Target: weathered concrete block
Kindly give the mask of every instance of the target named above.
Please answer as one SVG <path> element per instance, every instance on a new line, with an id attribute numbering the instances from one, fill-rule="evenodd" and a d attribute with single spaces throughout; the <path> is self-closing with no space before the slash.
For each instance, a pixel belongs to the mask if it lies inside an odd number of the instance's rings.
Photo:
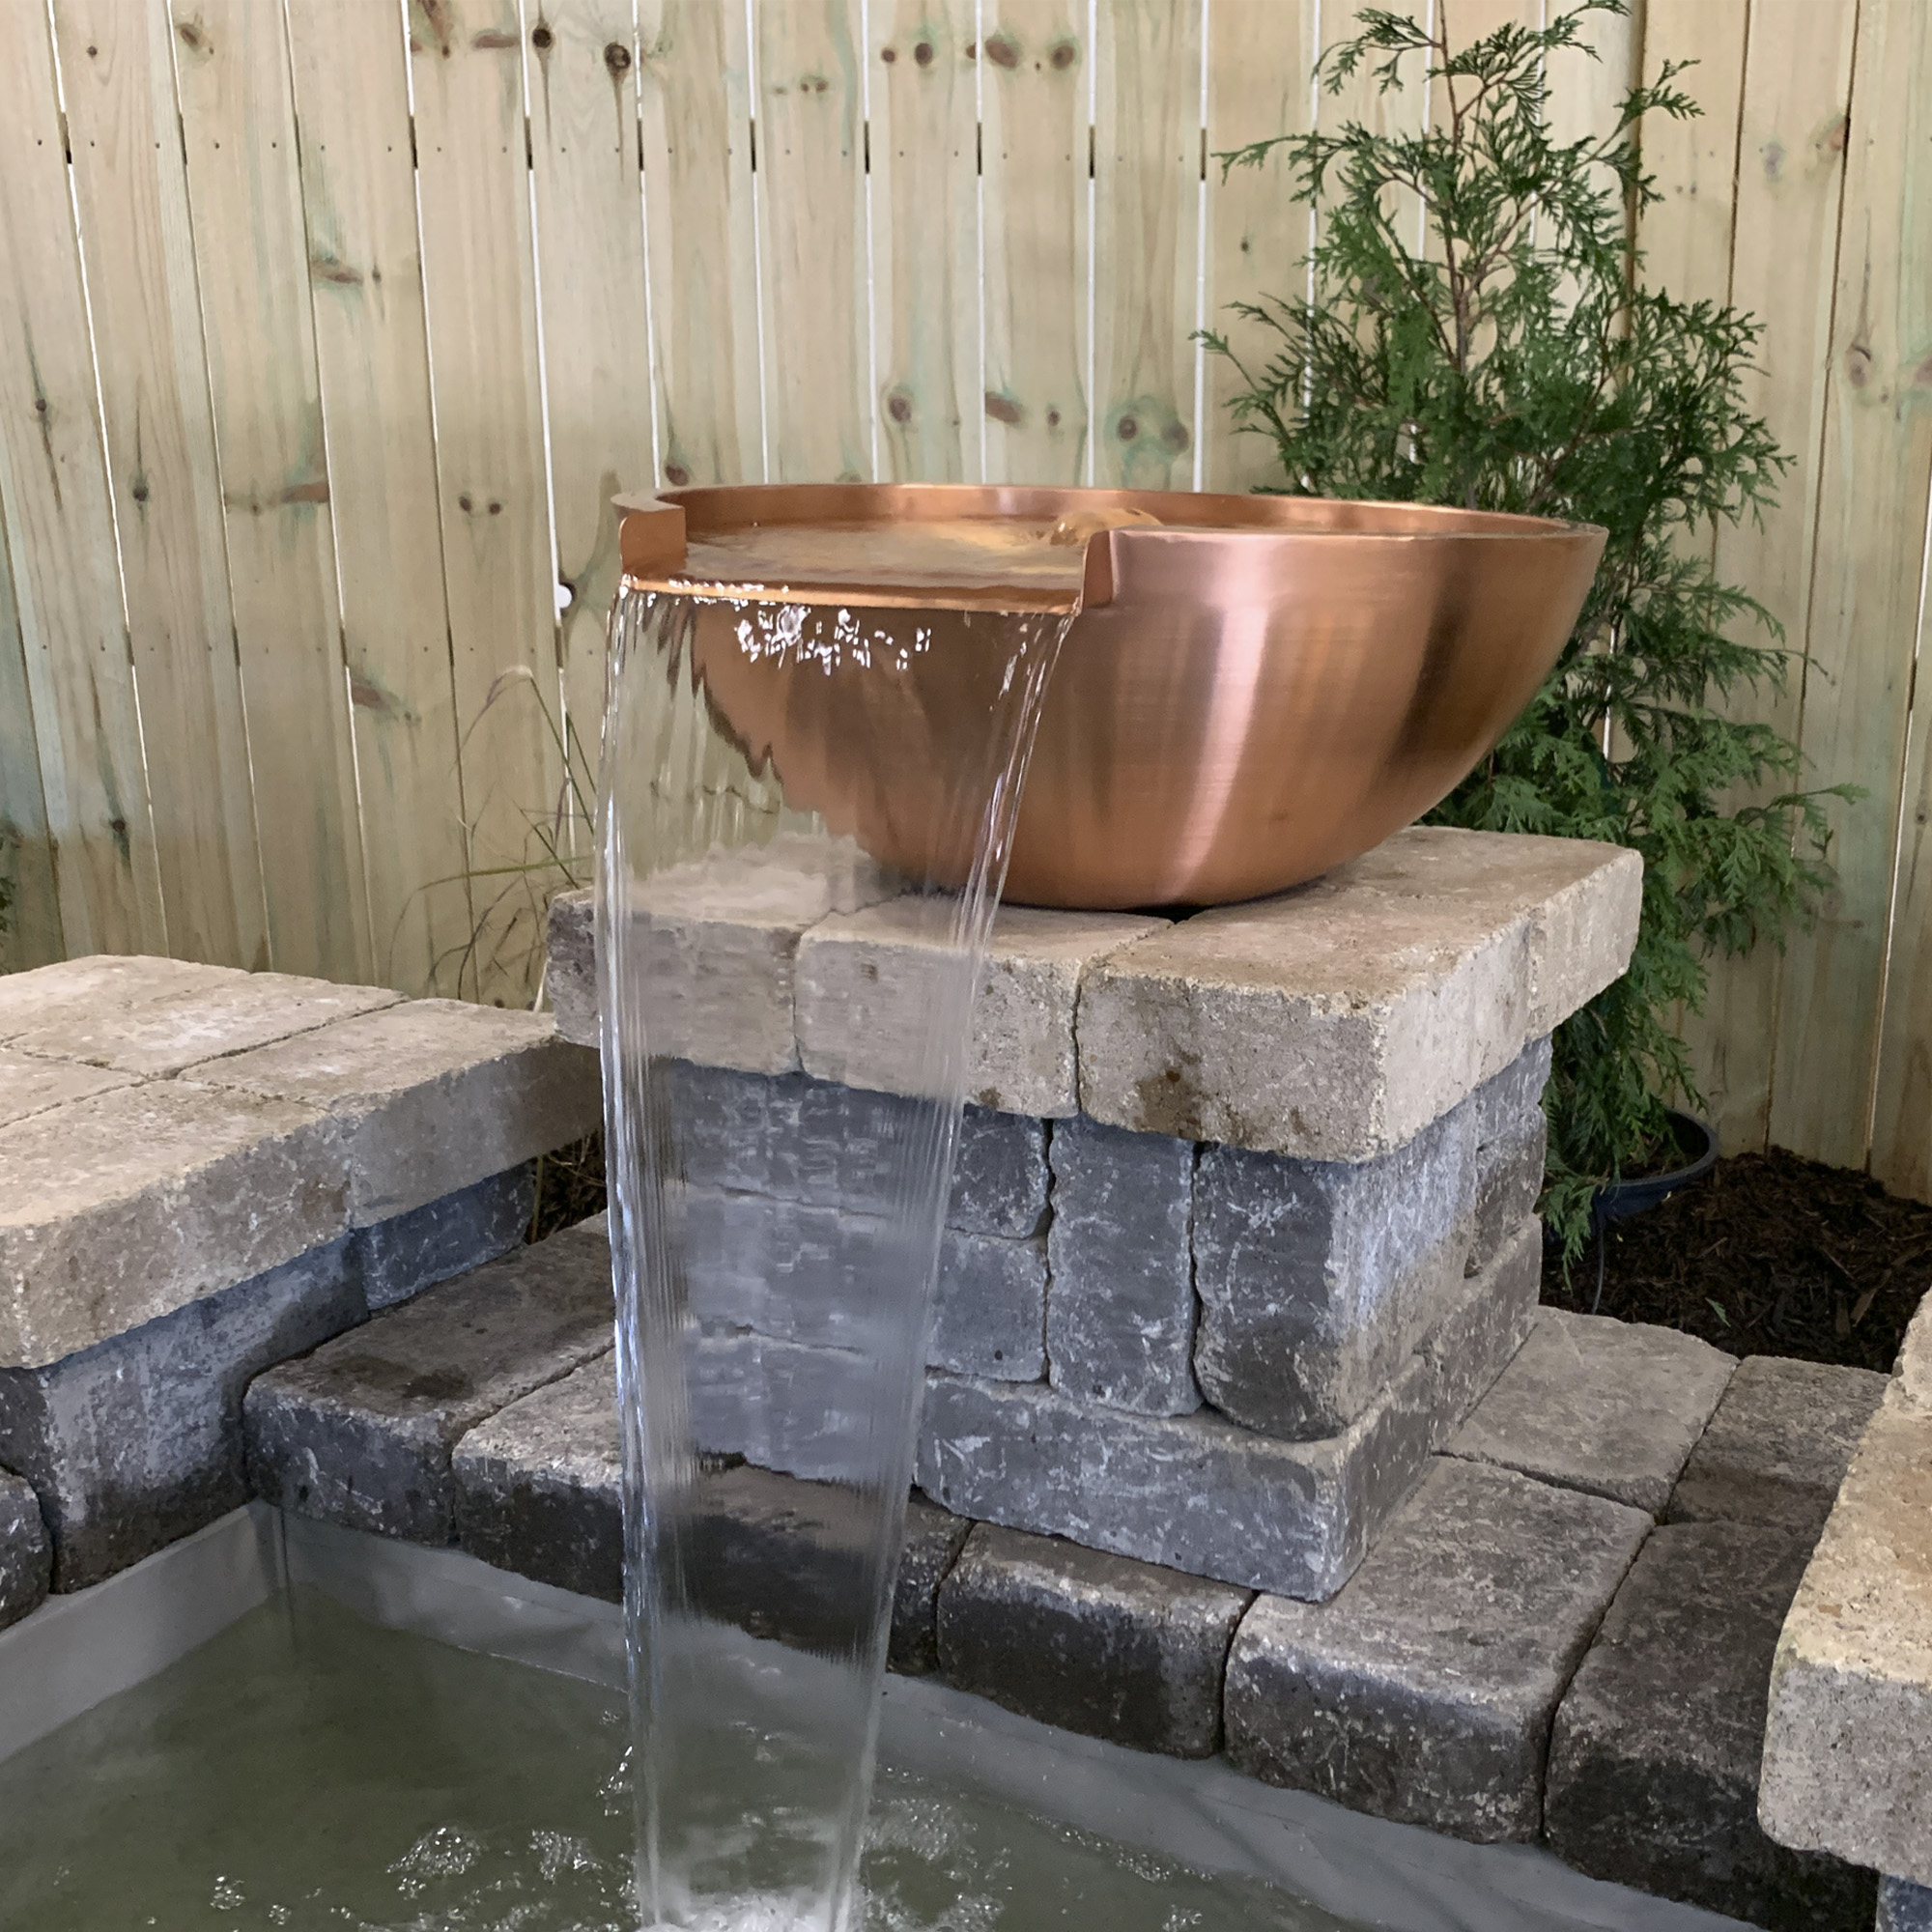
<path id="1" fill-rule="evenodd" d="M 1876 1885 L 1872 1876 L 1833 1860 L 1787 1851 L 1765 1836 L 1755 1815 L 1767 1690 L 1778 1629 L 1804 1564 L 1805 1539 L 1762 1526 L 1714 1522 L 1665 1526 L 1651 1537 L 1610 1608 L 1556 1716 L 1548 1772 L 1546 1831 L 1549 1845 L 1567 1861 L 1589 1874 L 1738 1917 L 1773 1932 L 1861 1932 L 1871 1921 Z"/>
<path id="2" fill-rule="evenodd" d="M 1477 1090 L 1469 1103 L 1475 1111 L 1473 1234 L 1465 1266 L 1470 1274 L 1480 1272 L 1533 1211 L 1541 1195 L 1547 1160 L 1548 1122 L 1540 1100 L 1549 1073 L 1552 1047 L 1548 1037 L 1532 1042 L 1509 1068 Z"/>
<path id="3" fill-rule="evenodd" d="M 247 1393 L 244 1411 L 249 1470 L 257 1494 L 294 1513 L 430 1545 L 448 1543 L 455 1531 L 455 1484 L 449 1464 L 455 1444 L 479 1423 L 536 1388 L 556 1380 L 611 1348 L 613 1321 L 608 1243 L 572 1228 L 385 1312 L 355 1332 L 257 1378 Z"/>
<path id="4" fill-rule="evenodd" d="M 568 1041 L 595 1049 L 599 1044 L 599 992 L 595 957 L 595 891 L 589 888 L 554 895 L 548 907 L 546 931 L 547 958 L 544 986 L 559 1037 Z"/>
<path id="5" fill-rule="evenodd" d="M 341 1153 L 323 1116 L 309 1105 L 177 1079 L 125 1087 L 56 1106 L 0 1130 L 0 1366 L 37 1367 L 54 1362 L 334 1240 L 346 1228 L 348 1185 Z"/>
<path id="6" fill-rule="evenodd" d="M 888 1666 L 904 1675 L 926 1675 L 939 1669 L 938 1608 L 940 1593 L 974 1525 L 967 1520 L 954 1517 L 916 1493 L 909 1498 L 905 1531 L 896 1577 Z"/>
<path id="7" fill-rule="evenodd" d="M 346 1239 L 342 1238 L 248 1281 L 207 1295 L 51 1365 L 0 1370 L 0 1463 L 20 1472 L 37 1490 L 53 1542 L 55 1589 L 71 1592 L 98 1581 L 246 1501 L 248 1494 L 242 1432 L 242 1394 L 258 1372 L 361 1322 L 366 1313 Z"/>
<path id="8" fill-rule="evenodd" d="M 1921 1408 L 1932 1409 L 1932 1294 L 1928 1294 L 1922 1301 L 1908 1329 L 1898 1362 L 1897 1377 L 1900 1393 L 1904 1400 Z"/>
<path id="9" fill-rule="evenodd" d="M 132 1076 L 99 1067 L 39 1058 L 0 1046 L 0 1127 L 60 1105 L 130 1084 Z"/>
<path id="10" fill-rule="evenodd" d="M 51 1546 L 35 1492 L 26 1480 L 0 1468 L 0 1630 L 21 1619 L 37 1607 L 48 1595 L 51 1576 Z"/>
<path id="11" fill-rule="evenodd" d="M 623 1597 L 623 1524 L 615 1357 L 608 1352 L 517 1401 L 462 1435 L 450 1458 L 456 1539 L 463 1548 L 496 1566 L 558 1587 L 618 1603 Z"/>
<path id="12" fill-rule="evenodd" d="M 1447 1445 L 1448 1454 L 1517 1469 L 1551 1484 L 1615 1498 L 1662 1517 L 1675 1484 L 1736 1368 L 1736 1358 L 1678 1331 L 1544 1308 L 1528 1340 Z"/>
<path id="13" fill-rule="evenodd" d="M 1210 1756 L 1219 1744 L 1222 1678 L 1230 1641 L 1251 1599 L 1250 1593 L 1062 1542 L 983 1524 L 975 1528 L 940 1593 L 938 1637 L 941 1667 L 949 1682 L 1030 1718 L 1133 1747 L 1185 1757 Z"/>
<path id="14" fill-rule="evenodd" d="M 1893 1386 L 1868 1427 L 1780 1634 L 1773 1672 L 1760 1797 L 1760 1818 L 1772 1836 L 1795 1848 L 1823 1851 L 1926 1887 L 1932 1885 L 1932 1417 Z"/>
<path id="15" fill-rule="evenodd" d="M 1196 1185 L 1193 1247 L 1202 1316 L 1194 1364 L 1203 1393 L 1217 1408 L 1247 1426 L 1293 1439 L 1309 1439 L 1343 1430 L 1374 1401 L 1418 1341 L 1461 1293 L 1470 1243 L 1476 1113 L 1463 1104 L 1392 1153 L 1360 1164 L 1306 1161 L 1221 1146 L 1203 1150 Z"/>
<path id="16" fill-rule="evenodd" d="M 1634 943 L 1642 869 L 1634 852 L 1591 843 L 1413 826 L 1319 882 L 1274 899 L 1204 913 L 1097 961 L 1086 976 L 1079 1016 L 1080 1105 L 1095 1119 L 1122 1126 L 1320 1160 L 1363 1161 L 1400 1147 L 1495 1074 L 1622 972 Z"/>
<path id="17" fill-rule="evenodd" d="M 525 1163 L 385 1221 L 358 1229 L 352 1236 L 352 1259 L 370 1311 L 385 1308 L 505 1254 L 523 1241 L 530 1224 L 535 1200 L 535 1163 Z"/>
<path id="18" fill-rule="evenodd" d="M 948 1213 L 948 1225 L 966 1232 L 1020 1238 L 1041 1233 L 1047 1214 L 1049 1177 L 1044 1121 L 990 1110 L 969 1102 L 964 1108 Z"/>
<path id="19" fill-rule="evenodd" d="M 339 985 L 323 980 L 264 972 L 235 974 L 205 984 L 156 988 L 127 1004 L 103 997 L 83 1011 L 70 1011 L 16 1036 L 12 1043 L 22 1052 L 95 1065 L 140 1076 L 169 1076 L 205 1062 L 301 1034 L 330 1022 L 401 1003 L 402 995 L 388 988 Z"/>
<path id="20" fill-rule="evenodd" d="M 1020 1381 L 1038 1380 L 1047 1371 L 1045 1333 L 1048 1293 L 1048 1257 L 1045 1239 L 1016 1240 L 947 1231 L 943 1234 L 934 1321 L 927 1353 L 928 1366 L 955 1373 Z"/>
<path id="21" fill-rule="evenodd" d="M 798 946 L 796 1031 L 804 1069 L 827 1080 L 891 1093 L 926 1092 L 932 1074 L 921 1064 L 928 1015 L 937 1004 L 957 1002 L 950 978 L 957 970 L 943 908 L 909 896 L 820 922 Z M 966 1078 L 967 1095 L 984 1108 L 1034 1117 L 1067 1118 L 1079 1108 L 1073 1022 L 1084 973 L 1125 943 L 1162 929 L 1166 922 L 1140 916 L 1045 911 L 1002 906 L 993 923 L 973 1015 L 973 1041 Z"/>
<path id="22" fill-rule="evenodd" d="M 1605 1499 L 1550 1488 L 1508 1471 L 1436 1459 L 1410 1501 L 1386 1526 L 1358 1572 L 1334 1601 L 1319 1606 L 1264 1596 L 1244 1619 L 1229 1658 L 1226 1702 L 1229 1757 L 1239 1769 L 1271 1782 L 1313 1791 L 1359 1810 L 1480 1841 L 1535 1839 L 1541 1825 L 1548 1729 L 1567 1682 L 1651 1524 L 1641 1513 Z"/>
<path id="23" fill-rule="evenodd" d="M 929 1377 L 918 1465 L 919 1488 L 954 1512 L 1242 1586 L 1317 1599 L 1331 1596 L 1357 1567 L 1373 1537 L 1413 1485 L 1430 1454 L 1520 1341 L 1535 1297 L 1540 1233 L 1532 1223 L 1404 1368 L 1382 1399 L 1338 1435 L 1306 1443 L 1260 1435 L 1206 1412 L 1182 1418 L 1151 1418 L 1071 1398 L 1049 1388 L 941 1376 Z"/>
<path id="24" fill-rule="evenodd" d="M 1932 1888 L 1918 1886 L 1904 1880 L 1885 1877 L 1880 1884 L 1875 1932 L 1932 1932 Z"/>
<path id="25" fill-rule="evenodd" d="M 245 980 L 249 976 L 239 969 L 199 964 L 158 956 L 103 954 L 86 956 L 0 977 L 0 1041 L 13 1041 L 24 1034 L 78 1021 L 104 1009 L 130 1009 L 154 1001 L 169 1001 Z"/>
<path id="26" fill-rule="evenodd" d="M 1760 1355 L 1741 1362 L 1671 1494 L 1667 1514 L 1670 1520 L 1730 1520 L 1785 1528 L 1814 1541 L 1829 1515 L 1862 1433 L 1885 1396 L 1887 1378 L 1868 1371 Z"/>
<path id="27" fill-rule="evenodd" d="M 596 1056 L 559 1039 L 549 1016 L 440 1000 L 426 999 L 339 1021 L 296 1037 L 209 1064 L 196 1074 L 211 1084 L 299 1103 L 324 1113 L 349 1170 L 349 1224 L 359 1227 L 404 1213 L 586 1135 L 602 1119 Z"/>
<path id="28" fill-rule="evenodd" d="M 1052 1280 L 1046 1305 L 1046 1347 L 1053 1386 L 1076 1397 L 1152 1415 L 1186 1415 L 1202 1406 L 1192 1365 L 1196 1313 L 1192 1231 L 1196 1150 L 1193 1143 L 1117 1129 L 1078 1118 L 1055 1125 L 1051 1145 L 1053 1216 L 1047 1239 Z"/>

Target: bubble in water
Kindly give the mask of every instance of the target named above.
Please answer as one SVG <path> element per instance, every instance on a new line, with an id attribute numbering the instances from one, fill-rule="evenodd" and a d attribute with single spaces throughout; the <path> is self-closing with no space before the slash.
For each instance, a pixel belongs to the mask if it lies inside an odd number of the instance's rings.
<path id="1" fill-rule="evenodd" d="M 211 1902 L 213 1908 L 218 1911 L 236 1911 L 245 1904 L 245 1896 L 240 1885 L 225 1875 L 217 1875 Z"/>

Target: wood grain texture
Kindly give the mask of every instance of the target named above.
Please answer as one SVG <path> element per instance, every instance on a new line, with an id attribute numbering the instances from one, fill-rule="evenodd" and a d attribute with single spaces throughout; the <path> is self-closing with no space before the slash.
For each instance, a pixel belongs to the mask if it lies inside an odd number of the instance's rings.
<path id="1" fill-rule="evenodd" d="M 257 812 L 271 958 L 279 971 L 367 982 L 374 971 L 335 571 L 334 542 L 307 270 L 308 252 L 282 10 L 250 0 L 173 0 L 171 14 L 235 623 L 253 768 L 272 775 L 273 809 Z"/>
<path id="2" fill-rule="evenodd" d="M 545 465 L 520 22 L 514 0 L 412 0 L 410 22 L 427 328 L 436 411 L 439 495 L 476 928 L 462 980 L 466 990 L 500 1005 L 528 1002 L 542 966 L 542 899 L 537 875 L 517 870 L 544 861 L 540 832 L 559 822 L 563 770 L 553 730 L 560 696 Z"/>
<path id="3" fill-rule="evenodd" d="M 749 40 L 744 9 L 708 0 L 641 0 L 639 99 L 662 479 L 672 486 L 764 480 Z"/>
<path id="4" fill-rule="evenodd" d="M 302 275 L 312 306 L 341 600 L 342 637 L 357 758 L 375 979 L 411 994 L 450 993 L 472 923 L 466 850 L 421 271 L 404 32 L 395 0 L 287 0 L 295 99 L 300 129 L 306 247 Z"/>
<path id="5" fill-rule="evenodd" d="M 1810 1156 L 1856 1168 L 1866 1161 L 1924 557 L 1928 491 L 1932 486 L 1932 132 L 1920 109 L 1932 85 L 1932 15 L 1916 0 L 1864 0 L 1861 9 L 1826 414 L 1825 452 L 1801 741 L 1819 781 L 1863 785 L 1863 803 L 1831 807 L 1839 881 L 1815 932 L 1793 940 L 1783 973 L 1770 1137 Z M 1906 1014 L 1920 997 L 1917 923 L 1922 899 L 1909 892 L 1895 979 Z M 1901 1120 L 1905 1084 L 1890 1086 L 1893 1119 Z M 1893 1033 L 1902 1045 L 1913 1037 L 1909 1017 Z M 1904 869 L 1917 878 L 1917 838 Z M 1926 1133 L 1922 1113 L 1910 1132 Z"/>
<path id="6" fill-rule="evenodd" d="M 873 313 L 878 371 L 877 416 L 882 471 L 893 480 L 955 481 L 980 479 L 982 404 L 979 260 L 977 70 L 980 64 L 975 0 L 873 0 L 870 15 L 869 149 L 872 176 Z M 1007 57 L 1006 43 L 988 38 L 987 65 Z"/>
<path id="7" fill-rule="evenodd" d="M 0 537 L 12 554 L 12 599 L 17 614 L 18 684 L 0 696 L 7 810 L 17 825 L 38 824 L 51 846 L 60 903 L 57 930 L 72 952 L 166 951 L 167 938 L 96 392 L 92 349 L 46 13 L 37 0 L 0 0 L 8 54 L 0 66 Z"/>
<path id="8" fill-rule="evenodd" d="M 586 812 L 601 741 L 607 622 L 620 574 L 613 494 L 650 490 L 655 482 L 649 371 L 642 353 L 650 342 L 638 113 L 637 18 L 633 0 L 545 0 L 530 33 L 530 126 L 558 584 L 567 597 L 559 621 L 566 714 L 584 757 L 572 763 L 585 784 L 571 791 L 570 849 L 587 864 L 592 832 Z"/>
<path id="9" fill-rule="evenodd" d="M 253 808 L 248 743 L 235 637 L 197 280 L 166 8 L 162 0 L 59 0 L 53 11 L 71 144 L 72 177 L 95 330 L 105 437 L 170 952 L 182 957 L 252 967 L 271 964 Z"/>
<path id="10" fill-rule="evenodd" d="M 1794 462 L 1765 521 L 1719 531 L 1714 562 L 1721 580 L 1747 586 L 1783 627 L 1791 659 L 1785 693 L 1736 694 L 1729 714 L 1769 722 L 1790 738 L 1798 736 L 1823 451 L 1823 424 L 1858 0 L 1754 0 L 1743 102 L 1728 294 L 1733 303 L 1768 324 L 1744 393 Z M 1715 958 L 1703 1013 L 1688 1017 L 1684 1029 L 1721 1145 L 1731 1152 L 1763 1146 L 1768 1135 L 1776 1001 L 1784 954 L 1767 942 L 1743 959 Z"/>
<path id="11" fill-rule="evenodd" d="M 1085 0 L 983 0 L 984 59 L 980 83 L 985 471 L 987 481 L 1077 484 L 1086 480 L 1088 427 L 1088 282 L 1091 243 L 1089 186 L 1091 49 Z"/>
<path id="12" fill-rule="evenodd" d="M 873 414 L 867 288 L 862 19 L 858 0 L 756 0 L 757 155 L 760 264 L 770 479 L 782 482 L 867 480 L 873 474 Z"/>
<path id="13" fill-rule="evenodd" d="M 65 957 L 58 892 L 24 653 L 3 517 L 0 517 L 0 974 L 48 963 Z"/>
<path id="14" fill-rule="evenodd" d="M 1302 292 L 1313 231 L 1308 210 L 1293 199 L 1294 173 L 1279 150 L 1259 165 L 1225 171 L 1214 156 L 1275 135 L 1305 132 L 1312 126 L 1316 11 L 1314 0 L 1214 0 L 1208 13 L 1207 327 L 1225 337 L 1236 358 L 1259 375 L 1281 340 L 1231 312 L 1230 304 L 1268 298 L 1293 299 Z M 1208 419 L 1203 426 L 1206 484 L 1211 490 L 1244 491 L 1282 473 L 1271 437 L 1237 428 L 1228 407 L 1233 396 L 1250 386 L 1233 361 L 1212 355 L 1207 364 Z"/>
<path id="15" fill-rule="evenodd" d="M 1099 0 L 1094 151 L 1094 482 L 1105 485 L 1153 489 L 1187 488 L 1192 483 L 1199 285 L 1200 191 L 1203 151 L 1200 107 L 1203 19 L 1199 0 Z"/>

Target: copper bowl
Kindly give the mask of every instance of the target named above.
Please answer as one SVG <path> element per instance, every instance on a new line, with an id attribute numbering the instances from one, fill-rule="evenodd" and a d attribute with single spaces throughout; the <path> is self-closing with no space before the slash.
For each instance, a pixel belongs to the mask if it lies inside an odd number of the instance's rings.
<path id="1" fill-rule="evenodd" d="M 1026 783 L 1005 896 L 1022 904 L 1100 909 L 1216 904 L 1280 892 L 1364 852 L 1433 807 L 1473 768 L 1533 696 L 1575 625 L 1605 542 L 1598 527 L 1446 508 L 1296 497 L 937 485 L 833 485 L 693 489 L 651 500 L 621 499 L 623 569 L 632 584 L 681 589 L 731 581 L 739 595 L 859 611 L 916 608 L 943 637 L 899 678 L 747 663 L 721 617 L 698 625 L 692 666 L 723 724 L 781 778 L 789 803 L 816 810 L 884 862 L 926 873 L 964 869 L 932 842 L 961 778 L 958 721 L 984 700 L 972 682 L 986 655 L 943 635 L 988 610 L 1075 611 L 1046 698 Z M 924 524 L 1043 532 L 1068 517 L 1097 522 L 1137 512 L 1158 522 L 1099 529 L 1047 566 L 961 582 L 895 555 L 888 532 Z M 734 566 L 727 549 L 763 531 L 789 535 L 792 558 L 781 584 Z M 794 567 L 823 531 L 823 570 Z M 879 568 L 853 570 L 876 532 Z"/>

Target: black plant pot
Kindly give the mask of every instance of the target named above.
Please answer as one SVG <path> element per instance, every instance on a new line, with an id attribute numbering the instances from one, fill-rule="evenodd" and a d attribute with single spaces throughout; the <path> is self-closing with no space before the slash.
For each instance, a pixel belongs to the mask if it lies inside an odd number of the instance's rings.
<path id="1" fill-rule="evenodd" d="M 1669 1114 L 1680 1147 L 1689 1146 L 1700 1150 L 1689 1162 L 1656 1175 L 1615 1181 L 1598 1190 L 1592 1206 L 1592 1229 L 1597 1254 L 1597 1282 L 1590 1312 L 1596 1313 L 1601 1303 L 1605 1278 L 1606 1228 L 1659 1205 L 1672 1193 L 1706 1177 L 1714 1167 L 1719 1156 L 1719 1141 L 1715 1127 L 1672 1109 Z"/>

